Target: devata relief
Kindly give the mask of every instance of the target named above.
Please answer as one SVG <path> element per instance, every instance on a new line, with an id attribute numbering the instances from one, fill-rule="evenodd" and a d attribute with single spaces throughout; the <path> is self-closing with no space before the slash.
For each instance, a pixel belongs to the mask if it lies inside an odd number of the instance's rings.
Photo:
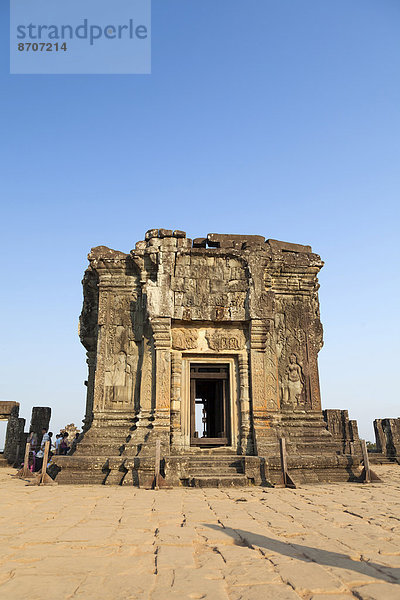
<path id="1" fill-rule="evenodd" d="M 317 275 L 323 264 L 311 247 L 268 239 L 258 235 L 208 234 L 205 238 L 188 239 L 183 231 L 153 229 L 128 254 L 101 246 L 92 249 L 83 282 L 84 299 L 80 322 L 80 338 L 87 351 L 88 374 L 84 433 L 73 455 L 56 458 L 61 483 L 85 482 L 147 486 L 152 483 L 156 441 L 160 440 L 164 481 L 170 485 L 245 485 L 275 482 L 279 477 L 279 437 L 285 437 L 290 467 L 299 480 L 325 481 L 349 478 L 351 460 L 342 451 L 341 446 L 326 429 L 321 408 L 317 357 L 322 345 L 322 327 L 320 322 Z"/>

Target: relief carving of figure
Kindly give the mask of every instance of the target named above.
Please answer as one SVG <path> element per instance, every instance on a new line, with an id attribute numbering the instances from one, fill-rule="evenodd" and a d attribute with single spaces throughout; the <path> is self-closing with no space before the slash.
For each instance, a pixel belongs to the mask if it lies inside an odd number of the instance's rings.
<path id="1" fill-rule="evenodd" d="M 285 372 L 285 379 L 282 386 L 283 390 L 283 402 L 293 407 L 298 407 L 301 403 L 301 397 L 304 387 L 304 376 L 301 365 L 298 362 L 296 354 L 292 353 L 289 357 L 289 363 Z"/>
<path id="2" fill-rule="evenodd" d="M 193 349 L 197 348 L 198 338 L 198 334 L 197 330 L 189 329 L 172 329 L 172 347 L 177 350 L 182 350 Z"/>
<path id="3" fill-rule="evenodd" d="M 127 363 L 127 357 L 124 352 L 120 352 L 116 358 L 113 366 L 112 379 L 112 386 L 125 386 L 126 381 L 126 377 L 127 371 L 130 371 L 130 367 Z"/>

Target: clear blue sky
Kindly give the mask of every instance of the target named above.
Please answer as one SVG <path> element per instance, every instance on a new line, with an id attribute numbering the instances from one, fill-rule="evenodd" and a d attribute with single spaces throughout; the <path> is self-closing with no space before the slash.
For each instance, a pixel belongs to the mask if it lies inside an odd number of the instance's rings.
<path id="1" fill-rule="evenodd" d="M 104 244 L 127 252 L 152 227 L 185 229 L 192 238 L 212 232 L 255 233 L 282 240 L 311 244 L 326 262 L 320 278 L 321 313 L 325 331 L 325 346 L 320 354 L 320 374 L 324 408 L 348 408 L 352 418 L 358 419 L 361 435 L 372 440 L 372 418 L 399 416 L 399 298 L 400 2 L 394 0 L 152 0 L 152 76 L 9 76 L 7 1 L 1 2 L 1 92 L 0 96 L 2 208 L 0 398 L 20 401 L 23 416 L 29 416 L 31 405 L 49 405 L 53 408 L 52 430 L 72 421 L 79 425 L 84 413 L 86 368 L 85 353 L 78 339 L 77 324 L 82 302 L 81 281 L 90 247 Z"/>

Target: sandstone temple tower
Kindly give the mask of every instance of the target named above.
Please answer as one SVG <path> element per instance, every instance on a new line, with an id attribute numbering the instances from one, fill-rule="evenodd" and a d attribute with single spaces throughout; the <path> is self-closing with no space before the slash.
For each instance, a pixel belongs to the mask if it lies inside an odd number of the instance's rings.
<path id="1" fill-rule="evenodd" d="M 317 275 L 323 264 L 319 256 L 307 246 L 271 240 L 258 235 L 209 234 L 206 238 L 188 239 L 183 231 L 154 229 L 128 254 L 101 246 L 92 249 L 83 282 L 84 302 L 80 322 L 80 338 L 87 351 L 88 373 L 86 411 L 83 437 L 73 455 L 55 459 L 60 470 L 57 480 L 61 482 L 149 485 L 154 469 L 155 440 L 161 440 L 163 475 L 169 485 L 223 485 L 273 483 L 279 479 L 279 437 L 285 436 L 292 476 L 299 481 L 348 480 L 352 461 L 326 429 L 321 409 L 317 357 L 323 343 L 319 309 Z"/>

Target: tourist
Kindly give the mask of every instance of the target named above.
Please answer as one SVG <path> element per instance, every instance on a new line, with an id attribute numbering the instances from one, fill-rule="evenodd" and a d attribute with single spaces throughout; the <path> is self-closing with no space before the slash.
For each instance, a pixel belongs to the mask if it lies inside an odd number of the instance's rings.
<path id="1" fill-rule="evenodd" d="M 28 462 L 28 466 L 31 472 L 34 472 L 36 468 L 36 454 L 38 447 L 38 437 L 36 433 L 32 431 L 30 431 L 30 432 L 26 442 L 30 444 L 30 449 Z"/>
<path id="2" fill-rule="evenodd" d="M 55 450 L 55 454 L 58 455 L 61 453 L 60 450 L 60 446 L 62 439 L 62 434 L 60 433 L 58 434 L 56 434 Z"/>
<path id="3" fill-rule="evenodd" d="M 62 440 L 60 446 L 60 454 L 65 455 L 67 454 L 69 449 L 68 440 L 68 432 L 64 432 L 62 435 Z"/>
<path id="4" fill-rule="evenodd" d="M 53 456 L 54 453 L 53 453 L 52 449 L 55 447 L 52 439 L 53 437 L 53 432 L 49 432 L 48 435 L 50 443 L 49 450 L 49 457 Z"/>
<path id="5" fill-rule="evenodd" d="M 30 445 L 30 450 L 32 451 L 36 451 L 38 447 L 38 437 L 36 433 L 32 431 L 29 434 L 27 441 Z"/>
<path id="6" fill-rule="evenodd" d="M 42 431 L 43 436 L 42 439 L 40 449 L 36 454 L 35 461 L 35 466 L 34 470 L 39 471 L 42 467 L 45 448 L 47 442 L 49 442 L 49 450 L 48 459 L 51 459 L 53 452 L 51 451 L 52 447 L 52 440 L 53 432 L 47 432 L 47 428 L 43 428 Z"/>
<path id="7" fill-rule="evenodd" d="M 49 441 L 51 447 L 51 436 L 53 435 L 52 433 L 49 435 L 47 428 L 42 428 L 42 438 L 41 442 L 40 449 L 44 451 L 45 445 L 47 441 Z"/>

